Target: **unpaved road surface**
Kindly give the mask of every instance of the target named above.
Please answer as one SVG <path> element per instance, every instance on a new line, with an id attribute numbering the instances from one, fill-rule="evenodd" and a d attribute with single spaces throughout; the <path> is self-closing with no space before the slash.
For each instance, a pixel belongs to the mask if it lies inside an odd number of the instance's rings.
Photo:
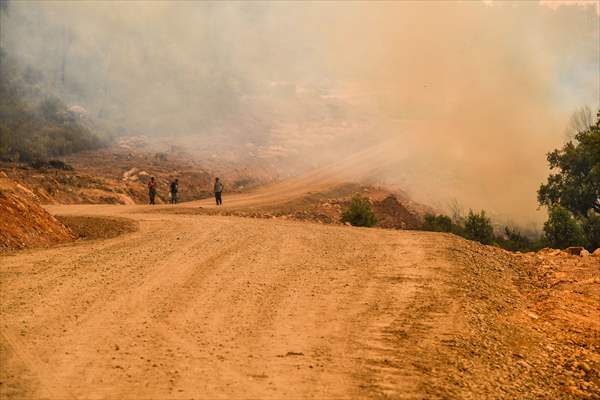
<path id="1" fill-rule="evenodd" d="M 516 391 L 529 389 L 518 380 L 529 373 L 511 369 L 512 352 L 503 350 L 506 335 L 517 335 L 522 345 L 528 336 L 503 326 L 487 334 L 486 345 L 478 345 L 480 321 L 510 315 L 519 296 L 503 263 L 492 264 L 493 282 L 464 281 L 461 274 L 485 256 L 481 247 L 448 235 L 324 225 L 291 221 L 196 215 L 148 212 L 149 206 L 52 206 L 51 211 L 58 214 L 126 217 L 138 222 L 139 230 L 112 239 L 85 241 L 44 249 L 27 250 L 0 256 L 1 298 L 0 398 L 88 399 L 249 398 L 295 399 L 300 398 L 515 398 Z M 479 308 L 472 319 L 465 310 L 469 298 L 493 303 Z M 543 399 L 547 383 L 531 380 L 538 397 Z M 497 300 L 494 287 L 504 292 Z"/>
<path id="2" fill-rule="evenodd" d="M 21 378 L 23 394 L 51 398 L 164 398 L 168 397 L 243 398 L 353 397 L 375 385 L 385 393 L 409 393 L 418 389 L 412 368 L 385 367 L 384 360 L 397 357 L 387 341 L 389 324 L 418 296 L 420 286 L 446 264 L 425 255 L 427 239 L 417 234 L 342 228 L 299 223 L 220 217 L 124 214 L 140 221 L 140 231 L 107 241 L 63 246 L 48 250 L 30 251 L 2 259 L 2 338 L 14 356 L 11 362 Z M 118 211 L 119 207 L 75 207 L 63 210 L 88 214 Z"/>

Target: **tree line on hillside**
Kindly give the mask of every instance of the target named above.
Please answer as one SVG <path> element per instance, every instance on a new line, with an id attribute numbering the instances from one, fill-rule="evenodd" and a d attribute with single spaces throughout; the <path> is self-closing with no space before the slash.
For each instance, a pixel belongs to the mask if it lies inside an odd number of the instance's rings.
<path id="1" fill-rule="evenodd" d="M 470 211 L 466 217 L 451 218 L 446 215 L 427 214 L 424 218 L 423 229 L 427 231 L 444 232 L 455 234 L 471 240 L 477 241 L 483 244 L 493 245 L 513 251 L 524 251 L 535 250 L 543 247 L 542 242 L 531 239 L 516 228 L 505 226 L 501 232 L 496 232 L 492 224 L 491 220 L 486 214 L 484 210 L 477 212 Z"/>
<path id="2" fill-rule="evenodd" d="M 500 233 L 495 232 L 492 222 L 483 210 L 477 213 L 470 210 L 467 216 L 456 215 L 452 218 L 443 214 L 428 214 L 424 216 L 423 229 L 429 231 L 452 233 L 485 244 L 498 246 L 513 251 L 534 251 L 544 247 L 563 248 L 571 246 L 580 246 L 592 251 L 600 246 L 600 109 L 596 118 L 596 122 L 586 127 L 581 125 L 574 137 L 561 148 L 548 153 L 547 160 L 552 172 L 545 183 L 541 185 L 538 191 L 538 203 L 548 208 L 548 219 L 544 224 L 542 237 L 531 238 L 523 234 L 516 228 L 506 226 Z M 357 226 L 374 226 L 377 221 L 368 199 L 355 197 L 342 214 L 342 221 Z"/>
<path id="3" fill-rule="evenodd" d="M 77 113 L 71 112 L 60 98 L 55 96 L 41 73 L 30 66 L 22 68 L 0 47 L 0 160 L 26 162 L 30 163 L 41 160 L 46 160 L 80 151 L 99 148 L 107 141 L 108 135 L 99 135 L 88 126 Z"/>

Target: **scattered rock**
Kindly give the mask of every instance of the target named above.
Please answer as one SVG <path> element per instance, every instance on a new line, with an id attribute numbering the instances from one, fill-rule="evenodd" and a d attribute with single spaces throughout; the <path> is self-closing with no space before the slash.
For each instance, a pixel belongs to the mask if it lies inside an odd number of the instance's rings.
<path id="1" fill-rule="evenodd" d="M 581 251 L 579 255 L 582 257 L 585 257 L 590 256 L 590 252 L 585 249 Z"/>
<path id="2" fill-rule="evenodd" d="M 539 316 L 536 314 L 532 312 L 527 312 L 527 315 L 531 318 L 535 320 L 539 319 Z"/>

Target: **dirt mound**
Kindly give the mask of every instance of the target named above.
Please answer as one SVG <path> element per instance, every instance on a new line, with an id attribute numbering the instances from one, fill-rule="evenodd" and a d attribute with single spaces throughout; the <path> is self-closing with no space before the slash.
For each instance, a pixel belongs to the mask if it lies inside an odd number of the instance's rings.
<path id="1" fill-rule="evenodd" d="M 2 217 L 0 221 L 0 249 L 16 249 L 34 246 L 45 245 L 57 242 L 72 240 L 74 236 L 72 232 L 40 206 L 34 194 L 27 188 L 7 178 L 5 174 L 0 171 L 0 213 Z"/>
<path id="2" fill-rule="evenodd" d="M 405 229 L 419 229 L 422 225 L 422 224 L 419 218 L 399 201 L 394 195 L 389 195 L 383 200 L 374 202 L 374 211 L 377 217 L 377 226 L 384 228 Z"/>
<path id="3" fill-rule="evenodd" d="M 56 218 L 71 230 L 78 238 L 86 240 L 114 238 L 123 234 L 137 231 L 138 227 L 138 223 L 132 220 L 126 218 L 112 217 L 80 216 L 57 216 Z"/>

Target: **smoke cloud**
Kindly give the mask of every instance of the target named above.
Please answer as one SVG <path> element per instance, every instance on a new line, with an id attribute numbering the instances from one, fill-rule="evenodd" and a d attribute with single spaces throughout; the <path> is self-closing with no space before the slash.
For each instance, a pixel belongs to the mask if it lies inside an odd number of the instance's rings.
<path id="1" fill-rule="evenodd" d="M 363 179 L 402 187 L 417 199 L 442 208 L 454 199 L 468 208 L 485 208 L 495 215 L 522 225 L 541 221 L 542 215 L 536 211 L 536 190 L 547 174 L 545 153 L 562 144 L 570 113 L 585 104 L 596 109 L 600 103 L 600 20 L 593 4 L 588 7 L 549 7 L 533 2 L 157 2 L 39 2 L 10 2 L 2 23 L 2 45 L 22 63 L 41 69 L 57 91 L 71 104 L 80 104 L 97 117 L 110 120 L 125 133 L 167 137 L 193 148 L 209 147 L 235 149 L 231 154 L 267 158 L 296 173 L 337 162 L 345 179 Z"/>

